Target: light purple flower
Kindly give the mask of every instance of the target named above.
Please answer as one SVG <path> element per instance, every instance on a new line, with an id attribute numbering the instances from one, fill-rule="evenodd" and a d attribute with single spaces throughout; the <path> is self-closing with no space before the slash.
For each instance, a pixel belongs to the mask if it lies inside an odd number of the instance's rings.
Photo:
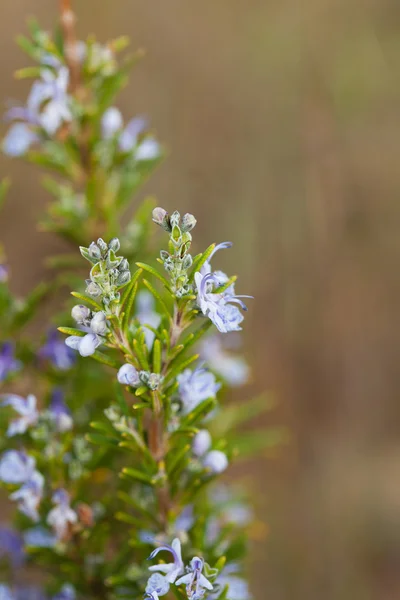
<path id="1" fill-rule="evenodd" d="M 38 353 L 39 359 L 47 360 L 51 362 L 53 366 L 61 371 L 67 371 L 75 364 L 75 353 L 66 345 L 64 340 L 57 331 L 52 330 L 48 335 L 46 343 L 39 349 Z"/>
<path id="2" fill-rule="evenodd" d="M 34 471 L 33 473 L 20 489 L 10 495 L 10 499 L 17 502 L 19 510 L 29 518 L 36 522 L 39 520 L 38 508 L 43 497 L 44 479 L 42 475 L 38 471 Z"/>
<path id="3" fill-rule="evenodd" d="M 208 363 L 214 372 L 221 376 L 228 384 L 235 387 L 243 385 L 248 381 L 250 373 L 249 367 L 245 360 L 240 356 L 236 356 L 226 351 L 223 341 L 227 338 L 218 334 L 209 337 L 205 339 L 201 346 L 200 353 L 201 357 Z"/>
<path id="4" fill-rule="evenodd" d="M 53 392 L 51 401 L 49 409 L 49 413 L 52 420 L 55 424 L 58 431 L 62 433 L 70 430 L 73 425 L 73 421 L 69 410 L 64 400 L 64 395 L 61 389 L 57 388 Z"/>
<path id="5" fill-rule="evenodd" d="M 167 594 L 170 588 L 170 584 L 165 576 L 164 576 L 159 573 L 154 573 L 149 579 L 146 586 L 146 590 L 147 597 L 158 599 L 160 595 L 161 596 Z"/>
<path id="6" fill-rule="evenodd" d="M 206 454 L 203 460 L 203 466 L 209 469 L 214 474 L 219 474 L 226 470 L 229 463 L 226 455 L 222 452 L 218 450 L 212 450 Z"/>
<path id="7" fill-rule="evenodd" d="M 40 140 L 39 136 L 25 123 L 15 123 L 9 129 L 3 141 L 3 150 L 5 154 L 11 157 L 16 157 L 23 156 L 31 147 L 33 145 Z"/>
<path id="8" fill-rule="evenodd" d="M 0 583 L 0 600 L 16 600 L 15 596 L 12 593 L 9 587 L 6 585 Z"/>
<path id="9" fill-rule="evenodd" d="M 126 385 L 134 387 L 139 387 L 140 383 L 139 373 L 132 364 L 126 363 L 119 370 L 117 376 L 118 382 L 122 384 L 122 385 Z"/>
<path id="10" fill-rule="evenodd" d="M 153 295 L 149 292 L 145 290 L 141 290 L 137 295 L 137 310 L 136 317 L 144 329 L 146 345 L 150 351 L 154 342 L 155 334 L 145 326 L 148 325 L 156 330 L 161 322 L 161 317 L 155 310 L 155 303 Z"/>
<path id="11" fill-rule="evenodd" d="M 58 540 L 62 541 L 68 533 L 69 527 L 77 522 L 78 518 L 76 513 L 70 506 L 70 498 L 68 493 L 62 489 L 58 489 L 53 495 L 52 501 L 56 506 L 49 512 L 47 519 L 47 523 L 53 528 Z"/>
<path id="12" fill-rule="evenodd" d="M 6 556 L 10 558 L 11 563 L 14 568 L 20 567 L 23 563 L 25 559 L 24 545 L 24 541 L 18 533 L 8 527 L 0 526 L 0 558 Z"/>
<path id="13" fill-rule="evenodd" d="M 3 454 L 0 460 L 0 480 L 5 483 L 14 484 L 23 484 L 30 478 L 34 471 L 36 462 L 34 458 L 28 455 L 23 451 L 9 450 Z"/>
<path id="14" fill-rule="evenodd" d="M 25 531 L 24 534 L 24 541 L 25 545 L 35 548 L 53 548 L 57 540 L 55 536 L 47 529 L 41 526 L 37 526 Z"/>
<path id="15" fill-rule="evenodd" d="M 218 598 L 222 590 L 228 585 L 229 587 L 228 596 L 229 600 L 252 600 L 252 596 L 250 592 L 248 583 L 243 578 L 236 574 L 238 570 L 238 565 L 233 564 L 223 569 L 222 573 L 219 574 L 216 581 L 217 587 L 216 593 L 213 592 L 210 596 L 210 598 Z"/>
<path id="16" fill-rule="evenodd" d="M 176 378 L 179 384 L 179 392 L 183 407 L 183 414 L 185 415 L 189 413 L 199 405 L 200 403 L 209 398 L 214 398 L 221 386 L 217 383 L 213 374 L 205 369 L 198 369 L 194 371 L 187 369 Z"/>
<path id="17" fill-rule="evenodd" d="M 151 592 L 146 592 L 144 598 L 146 599 L 155 600 L 159 600 L 159 596 L 156 590 Z M 0 599 L 1 600 L 1 596 Z"/>
<path id="18" fill-rule="evenodd" d="M 37 410 L 37 401 L 35 395 L 28 395 L 26 399 L 20 396 L 12 394 L 1 396 L 4 398 L 0 404 L 0 406 L 11 406 L 21 417 L 11 421 L 7 431 L 7 436 L 11 437 L 18 434 L 22 434 L 26 432 L 28 428 L 36 423 L 39 417 L 39 414 Z"/>
<path id="19" fill-rule="evenodd" d="M 179 579 L 176 583 L 177 586 L 184 584 L 186 587 L 186 592 L 189 599 L 194 600 L 200 600 L 205 594 L 207 589 L 209 591 L 213 590 L 213 586 L 207 578 L 202 573 L 204 565 L 204 560 L 198 557 L 194 557 L 190 563 L 191 571 Z"/>
<path id="20" fill-rule="evenodd" d="M 14 345 L 10 342 L 5 342 L 2 346 L 0 352 L 0 382 L 4 381 L 8 375 L 16 372 L 20 370 L 21 366 L 21 362 L 15 359 L 15 350 Z"/>
<path id="21" fill-rule="evenodd" d="M 93 333 L 89 333 L 82 337 L 76 336 L 70 336 L 65 340 L 65 344 L 69 347 L 75 350 L 78 350 L 81 356 L 84 357 L 90 356 L 94 354 L 98 346 L 102 345 L 102 340 L 97 334 Z"/>
<path id="22" fill-rule="evenodd" d="M 156 139 L 152 137 L 148 137 L 140 143 L 136 151 L 135 155 L 136 161 L 144 161 L 155 160 L 161 156 L 161 149 L 160 145 Z"/>
<path id="23" fill-rule="evenodd" d="M 3 284 L 7 282 L 9 278 L 9 269 L 7 265 L 3 264 L 0 263 L 0 284 Z"/>
<path id="24" fill-rule="evenodd" d="M 166 578 L 169 583 L 174 583 L 179 575 L 183 573 L 184 567 L 181 552 L 181 543 L 179 539 L 175 538 L 170 546 L 168 545 L 163 545 L 154 550 L 150 555 L 148 559 L 152 559 L 162 551 L 166 551 L 172 554 L 173 563 L 161 564 L 149 567 L 149 570 L 153 572 L 160 572 L 165 574 Z"/>
<path id="25" fill-rule="evenodd" d="M 41 126 L 49 135 L 53 135 L 63 123 L 72 120 L 72 115 L 69 105 L 70 101 L 67 92 L 69 81 L 69 72 L 66 67 L 62 67 L 55 73 L 49 69 L 42 69 L 42 81 L 35 83 L 32 92 L 31 103 L 35 105 L 38 111 L 44 102 L 46 102 L 39 115 L 39 122 Z"/>
<path id="26" fill-rule="evenodd" d="M 121 133 L 119 140 L 119 147 L 122 152 L 130 152 L 137 146 L 138 142 L 139 135 L 143 133 L 147 127 L 148 124 L 146 119 L 142 117 L 136 117 L 131 120 L 128 123 Z"/>
<path id="27" fill-rule="evenodd" d="M 209 273 L 203 276 L 199 271 L 195 275 L 195 280 L 197 292 L 197 302 L 204 316 L 208 316 L 220 332 L 224 333 L 241 330 L 240 325 L 244 318 L 238 307 L 233 304 L 238 304 L 243 310 L 247 310 L 247 307 L 239 297 L 229 293 L 229 289 L 222 293 L 214 293 L 214 289 L 218 288 L 222 282 L 220 277 L 214 273 Z"/>
<path id="28" fill-rule="evenodd" d="M 123 118 L 121 112 L 115 107 L 109 107 L 104 113 L 102 117 L 101 123 L 102 135 L 104 139 L 108 139 L 114 136 L 117 132 L 121 130 L 123 126 Z"/>
<path id="29" fill-rule="evenodd" d="M 68 584 L 64 584 L 59 593 L 52 597 L 52 600 L 75 600 L 76 598 L 76 593 L 75 589 L 72 585 Z"/>
<path id="30" fill-rule="evenodd" d="M 212 443 L 212 439 L 209 431 L 204 429 L 199 431 L 195 436 L 193 440 L 192 447 L 194 454 L 199 457 L 203 456 L 210 448 Z"/>
<path id="31" fill-rule="evenodd" d="M 195 281 L 197 293 L 197 302 L 204 316 L 207 316 L 216 326 L 220 332 L 224 333 L 241 330 L 240 325 L 244 318 L 238 307 L 234 305 L 237 304 L 244 310 L 248 310 L 241 298 L 250 298 L 250 296 L 239 296 L 235 294 L 234 285 L 230 285 L 224 292 L 220 293 L 214 292 L 219 287 L 225 284 L 229 279 L 227 275 L 221 271 L 212 272 L 210 261 L 213 256 L 218 250 L 232 247 L 231 242 L 225 242 L 216 246 L 208 261 L 204 264 L 199 272 L 195 273 Z"/>
<path id="32" fill-rule="evenodd" d="M 193 527 L 194 523 L 194 508 L 192 504 L 186 506 L 183 510 L 177 517 L 174 524 L 174 529 L 177 534 L 182 533 L 186 533 Z"/>

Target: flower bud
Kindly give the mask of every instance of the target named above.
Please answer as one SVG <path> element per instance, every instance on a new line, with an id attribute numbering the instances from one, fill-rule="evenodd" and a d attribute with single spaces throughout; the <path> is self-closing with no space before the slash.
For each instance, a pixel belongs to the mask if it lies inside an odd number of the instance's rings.
<path id="1" fill-rule="evenodd" d="M 95 283 L 89 280 L 88 279 L 87 284 L 86 292 L 90 295 L 94 297 L 96 297 L 100 295 L 101 293 L 101 288 Z"/>
<path id="2" fill-rule="evenodd" d="M 108 245 L 109 249 L 114 251 L 115 253 L 119 251 L 120 247 L 120 243 L 119 239 L 115 237 L 110 241 Z"/>
<path id="3" fill-rule="evenodd" d="M 117 278 L 116 282 L 118 286 L 122 286 L 129 282 L 131 278 L 131 274 L 129 270 L 127 270 L 120 273 L 119 274 Z"/>
<path id="4" fill-rule="evenodd" d="M 90 309 L 83 305 L 77 305 L 72 308 L 71 315 L 74 320 L 79 324 L 84 324 L 90 317 L 91 313 Z"/>
<path id="5" fill-rule="evenodd" d="M 228 466 L 228 460 L 226 456 L 223 452 L 216 450 L 211 450 L 205 457 L 203 461 L 203 466 L 211 470 L 212 474 L 218 474 L 223 472 Z"/>
<path id="6" fill-rule="evenodd" d="M 195 226 L 197 222 L 196 218 L 191 214 L 187 213 L 182 217 L 181 226 L 183 232 L 190 232 Z"/>
<path id="7" fill-rule="evenodd" d="M 108 250 L 108 246 L 101 237 L 97 240 L 97 244 L 100 249 L 102 253 L 106 253 Z"/>
<path id="8" fill-rule="evenodd" d="M 101 122 L 101 125 L 103 138 L 107 139 L 113 136 L 118 130 L 122 129 L 123 125 L 123 121 L 121 113 L 116 107 L 111 107 L 104 112 Z"/>
<path id="9" fill-rule="evenodd" d="M 119 266 L 118 265 L 118 270 L 121 271 L 126 271 L 130 269 L 129 262 L 127 259 L 123 259 Z"/>
<path id="10" fill-rule="evenodd" d="M 152 217 L 153 222 L 160 226 L 165 230 L 170 233 L 171 229 L 169 217 L 167 211 L 160 207 L 158 207 L 154 209 L 153 208 Z"/>
<path id="11" fill-rule="evenodd" d="M 91 330 L 98 335 L 102 335 L 103 336 L 106 334 L 107 330 L 107 321 L 105 313 L 102 311 L 96 312 L 92 319 L 90 325 Z"/>
<path id="12" fill-rule="evenodd" d="M 89 256 L 92 258 L 96 259 L 100 259 L 101 257 L 101 251 L 99 247 L 93 242 L 92 242 L 89 247 L 88 252 L 89 250 Z"/>
<path id="13" fill-rule="evenodd" d="M 197 456 L 202 456 L 208 451 L 211 446 L 212 441 L 210 433 L 205 429 L 199 431 L 194 438 L 192 446 L 193 453 Z"/>
<path id="14" fill-rule="evenodd" d="M 124 385 L 128 385 L 134 387 L 138 387 L 140 384 L 139 374 L 133 365 L 126 363 L 119 370 L 117 376 L 118 382 Z"/>
<path id="15" fill-rule="evenodd" d="M 179 226 L 180 222 L 180 214 L 178 211 L 174 211 L 171 216 L 170 219 L 171 225 L 172 227 L 177 226 Z"/>
<path id="16" fill-rule="evenodd" d="M 183 259 L 182 265 L 185 270 L 187 270 L 192 266 L 193 262 L 192 256 L 189 254 L 187 254 Z"/>

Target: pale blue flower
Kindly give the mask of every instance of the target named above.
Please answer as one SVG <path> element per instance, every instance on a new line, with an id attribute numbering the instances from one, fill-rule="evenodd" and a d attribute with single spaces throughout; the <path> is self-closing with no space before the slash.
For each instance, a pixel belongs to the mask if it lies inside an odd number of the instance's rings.
<path id="1" fill-rule="evenodd" d="M 20 396 L 12 394 L 1 396 L 4 398 L 0 404 L 0 406 L 11 406 L 21 417 L 11 421 L 7 431 L 7 436 L 11 437 L 18 434 L 22 434 L 26 432 L 28 428 L 36 423 L 39 417 L 39 414 L 37 410 L 37 401 L 35 395 L 28 395 L 26 399 Z"/>
<path id="2" fill-rule="evenodd" d="M 5 483 L 14 484 L 23 484 L 30 478 L 34 471 L 36 462 L 34 458 L 28 455 L 23 451 L 9 450 L 3 454 L 0 460 L 0 480 Z"/>
<path id="3" fill-rule="evenodd" d="M 209 337 L 204 340 L 201 346 L 200 351 L 201 358 L 205 360 L 213 371 L 221 377 L 230 385 L 234 387 L 243 385 L 248 381 L 250 373 L 249 367 L 243 357 L 234 355 L 226 351 L 223 341 L 228 337 L 217 334 Z"/>
<path id="4" fill-rule="evenodd" d="M 224 588 L 228 585 L 229 589 L 227 596 L 227 600 L 252 600 L 252 596 L 250 592 L 248 583 L 236 573 L 239 569 L 237 565 L 233 564 L 224 568 L 222 572 L 218 576 L 216 582 L 216 586 L 218 589 L 210 595 L 210 598 L 219 598 L 219 595 Z"/>
<path id="5" fill-rule="evenodd" d="M 46 343 L 39 349 L 38 354 L 39 358 L 43 360 L 48 360 L 53 366 L 61 371 L 67 371 L 75 364 L 75 354 L 65 343 L 65 341 L 57 331 L 53 330 L 49 332 Z"/>
<path id="6" fill-rule="evenodd" d="M 4 381 L 9 375 L 15 373 L 19 371 L 21 367 L 21 362 L 15 358 L 15 350 L 14 345 L 10 342 L 5 342 L 2 346 L 0 352 L 0 382 Z"/>
<path id="7" fill-rule="evenodd" d="M 7 585 L 3 584 L 0 583 L 0 600 L 16 600 L 15 596 L 12 593 L 10 589 Z"/>
<path id="8" fill-rule="evenodd" d="M 209 580 L 202 574 L 204 563 L 203 559 L 194 556 L 190 563 L 190 571 L 176 582 L 177 586 L 184 584 L 186 587 L 186 592 L 189 600 L 200 600 L 205 596 L 206 592 L 213 590 L 213 586 Z"/>
<path id="9" fill-rule="evenodd" d="M 123 118 L 121 112 L 115 107 L 109 107 L 104 113 L 101 120 L 102 137 L 105 139 L 108 139 L 112 137 L 119 131 L 123 128 Z"/>
<path id="10" fill-rule="evenodd" d="M 159 600 L 159 596 L 156 590 L 151 592 L 146 592 L 144 598 L 146 599 L 155 600 Z M 0 599 L 1 600 L 1 597 Z"/>
<path id="11" fill-rule="evenodd" d="M 53 502 L 56 506 L 49 513 L 47 519 L 47 523 L 53 528 L 58 540 L 62 541 L 68 535 L 70 527 L 76 523 L 78 519 L 76 512 L 70 507 L 70 496 L 65 490 L 59 489 L 54 493 L 52 498 Z"/>
<path id="12" fill-rule="evenodd" d="M 43 497 L 44 479 L 42 475 L 38 471 L 34 471 L 27 481 L 22 486 L 20 489 L 10 495 L 10 499 L 17 502 L 18 509 L 29 518 L 36 522 L 39 520 L 38 508 Z"/>
<path id="13" fill-rule="evenodd" d="M 117 376 L 118 382 L 122 384 L 122 385 L 126 385 L 134 387 L 139 387 L 140 383 L 139 373 L 132 364 L 126 363 L 119 370 Z"/>
<path id="14" fill-rule="evenodd" d="M 0 263 L 0 284 L 3 284 L 7 282 L 9 278 L 9 269 L 7 265 L 3 264 Z"/>
<path id="15" fill-rule="evenodd" d="M 181 552 L 181 541 L 176 537 L 172 542 L 171 546 L 167 545 L 163 545 L 154 550 L 150 555 L 148 559 L 152 559 L 162 551 L 166 551 L 172 554 L 173 563 L 161 564 L 149 567 L 149 570 L 153 572 L 159 572 L 165 574 L 166 578 L 169 583 L 174 583 L 179 575 L 183 573 L 184 567 Z"/>
<path id="16" fill-rule="evenodd" d="M 73 424 L 71 413 L 66 404 L 64 400 L 64 396 L 63 392 L 60 388 L 56 388 L 53 392 L 49 409 L 49 414 L 51 419 L 55 424 L 58 431 L 62 433 L 68 431 L 72 428 Z"/>
<path id="17" fill-rule="evenodd" d="M 142 141 L 139 145 L 136 151 L 135 155 L 136 161 L 144 161 L 155 160 L 161 156 L 161 146 L 155 138 L 149 137 Z"/>
<path id="18" fill-rule="evenodd" d="M 186 533 L 193 527 L 194 523 L 194 508 L 192 504 L 187 505 L 177 517 L 174 524 L 174 529 L 178 535 L 181 533 Z"/>
<path id="19" fill-rule="evenodd" d="M 70 336 L 65 340 L 65 344 L 69 347 L 75 350 L 78 350 L 81 356 L 84 357 L 90 356 L 94 354 L 98 346 L 102 345 L 102 339 L 96 334 L 91 332 L 82 337 L 76 336 Z"/>
<path id="20" fill-rule="evenodd" d="M 203 460 L 203 466 L 208 469 L 214 474 L 219 474 L 226 470 L 229 464 L 227 457 L 224 453 L 218 450 L 212 450 L 206 454 Z"/>
<path id="21" fill-rule="evenodd" d="M 41 526 L 37 526 L 25 531 L 24 534 L 24 542 L 26 546 L 36 548 L 53 548 L 57 540 L 55 536 L 47 529 Z"/>
<path id="22" fill-rule="evenodd" d="M 209 449 L 212 444 L 212 439 L 209 431 L 204 429 L 199 431 L 195 436 L 193 440 L 192 447 L 194 454 L 199 457 L 203 456 Z"/>
<path id="23" fill-rule="evenodd" d="M 36 94 L 34 97 L 35 103 L 38 108 L 45 102 L 45 104 L 39 115 L 39 122 L 41 126 L 49 135 L 53 135 L 64 122 L 72 121 L 72 114 L 69 107 L 70 101 L 67 93 L 69 81 L 69 71 L 66 67 L 62 67 L 55 73 L 49 69 L 43 69 L 41 74 L 42 78 L 42 82 L 36 82 L 36 88 L 35 93 L 32 89 L 32 94 Z M 32 97 L 31 102 L 33 103 Z"/>
<path id="24" fill-rule="evenodd" d="M 216 289 L 223 283 L 220 277 L 214 273 L 209 273 L 203 276 L 200 271 L 195 274 L 195 280 L 197 292 L 197 302 L 204 316 L 208 316 L 220 332 L 224 333 L 241 330 L 240 325 L 244 318 L 238 307 L 233 304 L 238 304 L 244 310 L 248 309 L 239 296 L 233 295 L 229 293 L 229 289 L 222 293 L 214 293 L 213 289 Z"/>
<path id="25" fill-rule="evenodd" d="M 155 573 L 149 577 L 146 587 L 146 594 L 151 598 L 157 598 L 166 594 L 167 594 L 170 588 L 170 584 L 166 577 L 159 573 Z"/>
<path id="26" fill-rule="evenodd" d="M 76 600 L 76 593 L 75 589 L 72 585 L 68 584 L 64 584 L 59 593 L 52 597 L 52 600 Z"/>
<path id="27" fill-rule="evenodd" d="M 39 136 L 25 123 L 14 123 L 9 129 L 3 141 L 2 147 L 5 154 L 11 157 L 16 157 L 23 156 L 31 147 L 33 145 L 40 140 Z"/>
<path id="28" fill-rule="evenodd" d="M 20 567 L 23 563 L 25 559 L 24 545 L 24 541 L 20 535 L 20 534 L 9 528 L 8 527 L 0 526 L 0 558 L 5 556 L 9 557 L 11 563 L 14 568 Z"/>
<path id="29" fill-rule="evenodd" d="M 122 152 L 130 152 L 134 150 L 138 143 L 139 137 L 145 130 L 147 128 L 148 124 L 146 119 L 142 117 L 136 117 L 130 120 L 122 132 L 119 138 L 119 147 Z"/>
<path id="30" fill-rule="evenodd" d="M 146 324 L 153 328 L 157 329 L 161 321 L 161 317 L 155 310 L 155 301 L 153 295 L 149 292 L 145 290 L 140 290 L 137 295 L 137 300 L 136 309 L 137 307 L 136 317 L 144 329 L 146 344 L 149 350 L 151 349 L 154 341 L 155 335 L 151 329 L 147 328 Z"/>
<path id="31" fill-rule="evenodd" d="M 179 392 L 183 407 L 182 411 L 185 416 L 197 407 L 200 403 L 209 398 L 215 398 L 216 395 L 221 386 L 216 380 L 214 374 L 202 368 L 194 371 L 187 369 L 182 372 L 177 378 L 179 386 Z"/>
<path id="32" fill-rule="evenodd" d="M 195 281 L 197 293 L 197 302 L 204 316 L 207 316 L 216 326 L 220 332 L 224 333 L 241 330 L 240 325 L 244 318 L 238 307 L 234 305 L 237 304 L 244 310 L 248 309 L 241 299 L 244 297 L 248 298 L 251 296 L 239 296 L 235 294 L 234 286 L 232 283 L 223 293 L 216 293 L 215 290 L 226 283 L 229 279 L 227 275 L 221 271 L 212 272 L 210 261 L 213 256 L 218 250 L 232 247 L 232 242 L 225 242 L 216 246 L 213 252 L 208 259 L 199 272 L 195 273 Z"/>

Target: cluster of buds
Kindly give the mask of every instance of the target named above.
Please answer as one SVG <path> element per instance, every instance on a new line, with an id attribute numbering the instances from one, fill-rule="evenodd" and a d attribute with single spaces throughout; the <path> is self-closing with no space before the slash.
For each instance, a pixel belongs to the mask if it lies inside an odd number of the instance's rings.
<path id="1" fill-rule="evenodd" d="M 101 299 L 106 308 L 113 302 L 118 302 L 120 297 L 118 289 L 127 284 L 131 280 L 131 275 L 128 260 L 122 257 L 115 256 L 121 246 L 118 238 L 113 238 L 108 244 L 99 238 L 96 243 L 92 242 L 88 248 L 80 247 L 80 250 L 83 257 L 93 264 L 90 274 L 90 279 L 86 280 L 87 285 L 86 292 L 92 296 Z"/>
<path id="2" fill-rule="evenodd" d="M 176 297 L 180 298 L 191 293 L 192 289 L 189 283 L 188 272 L 193 262 L 191 254 L 189 252 L 192 240 L 190 232 L 196 225 L 196 220 L 194 216 L 188 213 L 181 217 L 180 213 L 176 210 L 171 216 L 163 209 L 159 207 L 153 210 L 153 221 L 170 234 L 169 248 L 169 252 L 162 250 L 160 254 L 161 261 L 166 271 L 170 274 L 172 285 L 172 290 Z"/>
<path id="3" fill-rule="evenodd" d="M 73 307 L 71 315 L 78 324 L 85 328 L 89 332 L 84 336 L 69 336 L 65 342 L 67 346 L 73 349 L 78 350 L 81 355 L 85 357 L 94 354 L 96 348 L 104 342 L 108 327 L 106 314 L 102 311 L 93 312 L 84 305 L 77 305 Z"/>
<path id="4" fill-rule="evenodd" d="M 153 391 L 157 389 L 164 379 L 162 375 L 143 370 L 138 372 L 133 365 L 126 363 L 120 368 L 117 376 L 119 383 L 136 388 L 143 384 Z"/>

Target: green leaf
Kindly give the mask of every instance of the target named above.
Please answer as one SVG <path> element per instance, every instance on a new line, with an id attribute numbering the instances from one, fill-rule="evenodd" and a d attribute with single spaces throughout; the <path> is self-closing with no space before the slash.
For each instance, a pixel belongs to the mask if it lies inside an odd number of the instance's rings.
<path id="1" fill-rule="evenodd" d="M 208 398 L 195 407 L 187 416 L 182 419 L 180 429 L 185 429 L 190 426 L 200 421 L 208 414 L 213 410 L 216 404 L 216 398 Z"/>
<path id="2" fill-rule="evenodd" d="M 90 305 L 93 308 L 98 311 L 102 311 L 103 307 L 92 298 L 78 292 L 73 291 L 72 293 L 71 291 L 71 295 L 77 299 L 85 303 Z"/>
<path id="3" fill-rule="evenodd" d="M 123 415 L 125 416 L 129 416 L 129 408 L 125 399 L 122 389 L 121 385 L 119 383 L 115 383 L 115 388 L 114 386 L 115 392 L 115 397 Z"/>
<path id="4" fill-rule="evenodd" d="M 166 376 L 166 381 L 174 380 L 180 372 L 181 372 L 189 366 L 199 358 L 199 354 L 196 354 L 186 359 L 180 355 L 177 357 L 176 361 L 178 361 L 174 365 L 172 369 L 168 369 L 168 372 Z"/>
<path id="5" fill-rule="evenodd" d="M 172 317 L 169 309 L 161 296 L 151 284 L 145 279 L 144 278 L 143 283 L 148 290 L 149 290 L 161 307 L 168 318 L 171 321 Z"/>
<path id="6" fill-rule="evenodd" d="M 273 395 L 264 393 L 258 397 L 226 406 L 220 416 L 213 422 L 213 429 L 214 435 L 218 438 L 222 438 L 230 431 L 236 427 L 245 423 L 259 416 L 265 412 L 272 410 L 277 404 L 276 399 Z"/>
<path id="7" fill-rule="evenodd" d="M 162 365 L 161 344 L 160 340 L 159 339 L 155 339 L 153 345 L 153 372 L 159 374 L 161 373 Z"/>
<path id="8" fill-rule="evenodd" d="M 169 290 L 169 283 L 165 277 L 163 276 L 153 267 L 144 263 L 138 262 L 135 264 L 142 269 L 150 273 L 155 277 L 161 281 L 165 287 Z"/>
<path id="9" fill-rule="evenodd" d="M 290 441 L 290 433 L 288 429 L 284 427 L 272 427 L 268 429 L 243 433 L 235 437 L 232 441 L 235 453 L 239 459 L 246 459 L 261 451 L 277 447 Z"/>
<path id="10" fill-rule="evenodd" d="M 6 197 L 11 185 L 11 179 L 7 177 L 2 180 L 0 184 L 0 211 L 3 206 L 6 198 Z"/>
<path id="11" fill-rule="evenodd" d="M 85 439 L 91 443 L 96 445 L 105 446 L 113 446 L 117 447 L 119 443 L 119 440 L 111 437 L 96 433 L 88 433 L 85 435 Z"/>
<path id="12" fill-rule="evenodd" d="M 93 355 L 89 357 L 103 364 L 113 368 L 118 369 L 121 365 L 115 360 L 109 356 L 97 350 L 96 351 Z"/>
<path id="13" fill-rule="evenodd" d="M 130 468 L 123 468 L 121 473 L 121 477 L 125 477 L 130 478 L 135 480 L 152 486 L 153 482 L 152 477 L 151 477 L 144 473 L 136 469 Z"/>
<path id="14" fill-rule="evenodd" d="M 210 245 L 204 253 L 195 258 L 190 276 L 189 277 L 189 283 L 193 283 L 195 273 L 198 272 L 208 259 L 212 253 L 215 248 L 216 244 L 215 243 Z"/>
<path id="15" fill-rule="evenodd" d="M 166 458 L 167 470 L 169 476 L 171 479 L 175 472 L 179 473 L 184 465 L 191 456 L 191 444 L 184 445 L 178 452 L 174 447 L 169 453 Z"/>
<path id="16" fill-rule="evenodd" d="M 121 312 L 124 309 L 126 313 L 127 312 L 125 308 L 125 303 L 129 302 L 132 307 L 132 303 L 130 303 L 130 297 L 132 290 L 143 272 L 142 269 L 138 269 L 133 275 L 129 283 L 125 288 L 121 296 L 120 303 Z"/>
<path id="17" fill-rule="evenodd" d="M 84 337 L 87 333 L 83 331 L 75 328 L 67 327 L 60 327 L 59 326 L 58 331 L 64 334 L 69 336 L 73 336 Z"/>
<path id="18" fill-rule="evenodd" d="M 150 368 L 147 356 L 147 346 L 139 341 L 138 339 L 134 339 L 133 342 L 133 346 L 135 353 L 136 356 L 140 364 L 142 369 L 145 370 L 149 371 L 151 369 Z"/>
<path id="19" fill-rule="evenodd" d="M 130 323 L 133 304 L 135 299 L 138 287 L 138 283 L 136 281 L 133 286 L 129 285 L 130 292 L 126 302 L 124 306 L 124 312 L 121 325 L 122 331 L 126 333 L 129 327 L 129 323 Z"/>

